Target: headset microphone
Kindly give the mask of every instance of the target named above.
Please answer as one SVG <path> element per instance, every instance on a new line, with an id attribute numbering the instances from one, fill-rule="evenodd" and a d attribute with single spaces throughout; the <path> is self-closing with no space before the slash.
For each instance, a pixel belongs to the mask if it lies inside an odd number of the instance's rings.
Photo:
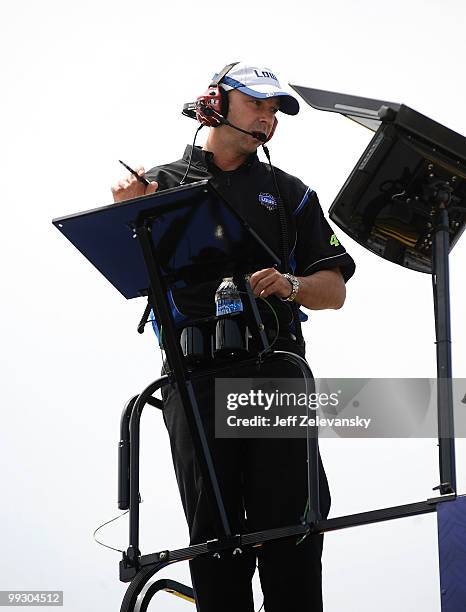
<path id="1" fill-rule="evenodd" d="M 248 131 L 238 127 L 233 124 L 224 117 L 212 109 L 203 109 L 203 113 L 210 114 L 209 111 L 213 114 L 215 114 L 215 119 L 218 120 L 219 124 L 228 126 L 234 129 L 243 133 L 251 136 L 260 141 L 264 143 L 267 142 L 268 138 L 266 134 L 262 132 L 256 131 Z"/>
<path id="2" fill-rule="evenodd" d="M 251 132 L 251 135 L 258 140 L 264 143 L 267 142 L 268 138 L 266 134 L 262 132 L 258 132 L 255 131 Z"/>

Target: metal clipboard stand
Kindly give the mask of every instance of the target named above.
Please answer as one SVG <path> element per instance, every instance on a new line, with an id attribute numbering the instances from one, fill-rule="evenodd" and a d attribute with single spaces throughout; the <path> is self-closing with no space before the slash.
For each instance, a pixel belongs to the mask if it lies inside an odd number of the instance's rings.
<path id="1" fill-rule="evenodd" d="M 330 217 L 340 228 L 365 248 L 395 264 L 432 275 L 436 338 L 437 386 L 437 411 L 440 483 L 434 489 L 440 491 L 441 496 L 416 503 L 322 521 L 317 524 L 321 531 L 375 522 L 436 511 L 438 528 L 441 604 L 442 612 L 457 612 L 464 607 L 466 599 L 466 585 L 463 578 L 466 565 L 466 496 L 457 496 L 455 457 L 454 407 L 452 385 L 449 272 L 449 252 L 457 242 L 465 228 L 466 214 L 466 138 L 405 105 L 294 85 L 290 85 L 308 104 L 318 110 L 339 113 L 376 132 L 335 199 L 329 211 Z"/>
<path id="2" fill-rule="evenodd" d="M 128 401 L 122 413 L 119 452 L 119 509 L 129 509 L 129 545 L 120 563 L 120 581 L 130 582 L 122 603 L 121 611 L 146 610 L 152 597 L 162 589 L 194 602 L 192 589 L 175 581 L 165 579 L 154 582 L 147 588 L 148 583 L 159 570 L 174 562 L 192 559 L 200 555 L 218 555 L 221 551 L 256 546 L 265 542 L 315 532 L 320 518 L 318 472 L 319 453 L 316 427 L 309 425 L 307 437 L 309 507 L 299 524 L 247 534 L 232 534 L 192 384 L 194 377 L 221 373 L 231 367 L 231 361 L 208 366 L 197 374 L 189 371 L 182 350 L 169 296 L 173 287 L 186 287 L 232 275 L 239 289 L 246 297 L 243 302 L 247 324 L 260 349 L 257 354 L 243 359 L 243 363 L 258 364 L 261 360 L 274 359 L 246 274 L 261 268 L 280 264 L 279 259 L 250 227 L 213 188 L 206 180 L 196 183 L 123 203 L 55 219 L 53 223 L 112 284 L 127 298 L 148 296 L 148 304 L 138 331 L 142 330 L 150 309 L 154 309 L 163 330 L 163 342 L 171 374 L 162 376 Z M 152 395 L 164 385 L 175 381 L 177 385 L 215 520 L 216 539 L 177 550 L 165 550 L 142 556 L 139 547 L 139 466 L 140 422 L 142 411 L 147 404 L 163 409 L 163 403 Z M 312 374 L 299 357 L 290 354 L 285 357 L 304 370 L 310 379 Z"/>

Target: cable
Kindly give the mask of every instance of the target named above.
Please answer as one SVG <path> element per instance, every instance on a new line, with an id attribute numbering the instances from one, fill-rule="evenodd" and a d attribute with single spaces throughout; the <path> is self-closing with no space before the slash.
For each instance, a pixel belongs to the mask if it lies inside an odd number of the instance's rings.
<path id="1" fill-rule="evenodd" d="M 276 325 L 276 331 L 275 335 L 273 339 L 270 343 L 269 345 L 269 349 L 271 349 L 277 340 L 279 336 L 280 326 L 279 319 L 275 309 L 273 307 L 266 299 L 260 296 L 258 297 L 265 302 L 268 305 L 272 312 L 274 316 Z M 266 349 L 265 349 L 258 354 L 260 358 L 265 351 L 266 353 Z"/>
<path id="2" fill-rule="evenodd" d="M 275 354 L 284 354 L 293 355 L 294 358 L 298 358 L 299 361 L 305 364 L 308 369 L 309 366 L 307 362 L 302 356 L 296 354 L 289 351 L 275 351 Z M 306 388 L 306 394 L 308 397 L 308 390 L 307 373 L 304 369 L 303 365 L 299 365 L 302 373 Z M 304 511 L 302 516 L 306 516 L 310 503 L 310 492 L 308 486 L 308 491 L 306 503 Z M 309 534 L 309 531 L 297 541 L 295 545 L 298 545 L 304 541 Z M 309 436 L 309 423 L 306 428 L 306 437 L 308 442 Z M 311 468 L 308 456 L 308 473 Z"/>
<path id="3" fill-rule="evenodd" d="M 267 306 L 270 308 L 275 319 L 276 329 L 275 335 L 273 339 L 269 345 L 269 349 L 265 349 L 258 354 L 259 357 L 261 357 L 263 353 L 270 349 L 274 345 L 277 340 L 279 336 L 280 325 L 278 316 L 275 309 L 273 307 L 268 301 L 267 299 L 260 296 L 256 296 L 268 305 Z M 248 295 L 247 292 L 241 291 L 237 292 L 241 294 Z"/>
<path id="4" fill-rule="evenodd" d="M 97 539 L 96 536 L 97 532 L 102 528 L 112 522 L 118 519 L 119 519 L 129 512 L 129 509 L 123 513 L 102 524 L 98 527 L 97 527 L 93 533 L 93 537 L 94 539 L 98 544 L 115 551 L 122 553 L 124 553 L 124 551 L 113 547 L 106 544 Z"/>
<path id="5" fill-rule="evenodd" d="M 282 264 L 282 268 L 284 272 L 288 272 L 289 268 L 289 245 L 288 228 L 286 218 L 286 212 L 283 203 L 274 167 L 271 162 L 270 154 L 267 146 L 263 143 L 262 147 L 267 158 L 273 179 L 274 184 L 277 197 L 277 204 L 280 220 L 280 224 L 282 229 L 281 236 Z"/>
<path id="6" fill-rule="evenodd" d="M 277 197 L 277 207 L 279 215 L 281 228 L 281 239 L 282 261 L 282 267 L 284 273 L 289 272 L 289 246 L 288 225 L 286 217 L 286 212 L 285 203 L 281 195 L 275 170 L 271 162 L 270 154 L 267 146 L 263 143 L 262 147 L 267 158 L 272 175 Z M 304 346 L 304 340 L 302 332 L 301 323 L 299 316 L 299 310 L 297 304 L 291 301 L 290 306 L 295 325 L 296 339 L 301 346 Z"/>
<path id="7" fill-rule="evenodd" d="M 303 542 L 307 537 L 309 535 L 309 531 L 306 533 L 300 538 L 296 541 L 296 546 L 297 546 Z M 308 497 L 306 501 L 306 504 L 304 509 L 303 516 L 306 516 L 306 514 L 309 508 L 309 494 Z"/>
<path id="8" fill-rule="evenodd" d="M 192 161 L 193 150 L 194 150 L 196 139 L 199 132 L 202 128 L 204 124 L 200 124 L 195 133 L 191 150 L 189 160 L 188 166 L 184 175 L 182 179 L 179 184 L 180 186 L 184 184 L 184 182 L 186 179 L 190 169 Z"/>

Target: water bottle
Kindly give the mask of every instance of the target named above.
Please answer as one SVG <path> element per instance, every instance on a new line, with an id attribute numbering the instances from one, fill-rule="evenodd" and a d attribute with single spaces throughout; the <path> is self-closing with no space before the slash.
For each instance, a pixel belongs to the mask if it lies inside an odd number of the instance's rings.
<path id="1" fill-rule="evenodd" d="M 243 311 L 243 305 L 237 288 L 231 277 L 228 277 L 223 279 L 218 288 L 215 295 L 216 313 L 217 316 L 223 316 Z"/>
<path id="2" fill-rule="evenodd" d="M 237 288 L 231 276 L 223 279 L 215 294 L 216 314 L 219 319 L 216 324 L 215 343 L 215 354 L 219 356 L 228 357 L 236 357 L 247 352 L 248 348 L 248 333 L 243 317 L 230 317 L 243 311 L 243 305 Z"/>

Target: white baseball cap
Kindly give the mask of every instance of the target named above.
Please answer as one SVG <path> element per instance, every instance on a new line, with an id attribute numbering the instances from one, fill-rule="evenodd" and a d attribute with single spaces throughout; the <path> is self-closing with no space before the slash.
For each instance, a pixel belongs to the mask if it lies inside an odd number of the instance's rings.
<path id="1" fill-rule="evenodd" d="M 269 69 L 262 66 L 253 66 L 240 62 L 230 69 L 227 73 L 220 81 L 219 85 L 226 91 L 236 89 L 250 96 L 257 98 L 280 97 L 280 110 L 286 114 L 291 115 L 296 115 L 299 111 L 299 103 L 297 99 L 289 93 L 283 90 L 275 74 Z M 213 76 L 214 81 L 218 77 L 218 73 Z"/>

